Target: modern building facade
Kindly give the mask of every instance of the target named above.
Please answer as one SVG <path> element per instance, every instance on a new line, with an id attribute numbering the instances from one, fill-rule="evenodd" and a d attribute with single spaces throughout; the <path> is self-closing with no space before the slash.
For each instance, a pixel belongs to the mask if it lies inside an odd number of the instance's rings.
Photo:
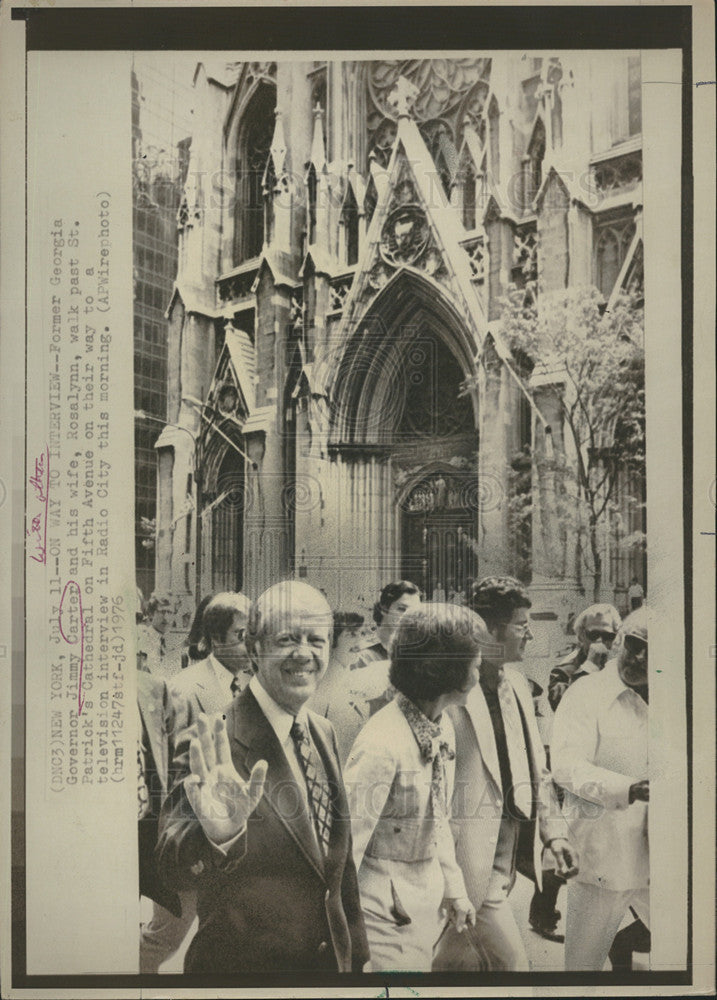
<path id="1" fill-rule="evenodd" d="M 533 57 L 508 52 L 476 58 L 198 64 L 195 76 L 194 122 L 188 174 L 178 215 L 178 275 L 169 307 L 167 425 L 155 445 L 159 469 L 156 584 L 189 606 L 210 590 L 240 589 L 252 596 L 282 576 L 303 577 L 323 589 L 334 607 L 367 612 L 385 581 L 410 577 L 435 599 L 465 591 L 472 578 L 498 572 L 517 574 L 530 583 L 536 617 L 558 625 L 585 602 L 586 585 L 565 550 L 556 553 L 556 515 L 537 463 L 526 458 L 546 446 L 544 426 L 551 424 L 553 448 L 565 447 L 549 370 L 525 392 L 519 362 L 497 333 L 501 299 L 511 283 L 541 291 L 596 284 L 607 303 L 620 287 L 639 288 L 642 274 L 640 56 L 626 52 Z M 623 555 L 620 538 L 643 525 L 640 504 L 615 529 L 614 547 L 605 553 L 604 598 L 621 602 L 633 574 L 644 580 L 643 556 Z M 527 498 L 533 516 L 516 524 L 512 513 L 516 494 Z"/>
<path id="2" fill-rule="evenodd" d="M 189 87 L 183 95 L 175 72 L 139 54 L 132 73 L 133 262 L 134 296 L 135 522 L 135 560 L 137 585 L 147 599 L 155 585 L 157 465 L 154 443 L 167 418 L 167 376 L 168 352 L 166 306 L 172 292 L 177 270 L 177 212 L 186 174 L 189 143 Z"/>

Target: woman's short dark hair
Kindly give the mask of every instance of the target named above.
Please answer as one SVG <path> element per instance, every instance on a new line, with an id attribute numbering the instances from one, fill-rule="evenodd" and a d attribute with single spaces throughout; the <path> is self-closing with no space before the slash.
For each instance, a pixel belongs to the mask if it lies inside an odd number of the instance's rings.
<path id="1" fill-rule="evenodd" d="M 333 631 L 332 648 L 336 646 L 339 638 L 343 632 L 350 629 L 354 630 L 360 628 L 364 623 L 364 616 L 358 613 L 354 612 L 333 611 Z"/>
<path id="2" fill-rule="evenodd" d="M 373 620 L 379 626 L 392 604 L 405 594 L 414 594 L 421 595 L 420 587 L 408 580 L 399 580 L 387 584 L 382 590 L 378 601 L 374 604 L 372 612 Z"/>
<path id="3" fill-rule="evenodd" d="M 443 694 L 464 689 L 468 681 L 470 664 L 490 640 L 484 623 L 478 615 L 465 606 L 428 603 L 413 611 L 408 611 L 402 616 L 393 641 L 391 653 L 390 682 L 411 701 L 433 701 Z"/>
<path id="4" fill-rule="evenodd" d="M 492 632 L 500 625 L 505 625 L 509 623 L 515 611 L 519 608 L 531 608 L 531 601 L 523 584 L 514 577 L 487 577 L 474 585 L 470 598 L 469 605 L 483 620 L 488 629 Z"/>

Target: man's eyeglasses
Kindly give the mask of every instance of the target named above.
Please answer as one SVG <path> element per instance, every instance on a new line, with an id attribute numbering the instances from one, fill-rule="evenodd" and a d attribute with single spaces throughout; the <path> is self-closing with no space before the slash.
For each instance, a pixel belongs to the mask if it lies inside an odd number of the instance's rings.
<path id="1" fill-rule="evenodd" d="M 615 633 L 606 631 L 596 630 L 591 630 L 586 632 L 586 636 L 590 643 L 601 642 L 608 644 L 613 642 L 615 638 Z"/>
<path id="2" fill-rule="evenodd" d="M 631 635 L 626 635 L 624 641 L 625 649 L 632 655 L 639 655 L 645 653 L 647 649 L 647 643 L 644 639 Z"/>

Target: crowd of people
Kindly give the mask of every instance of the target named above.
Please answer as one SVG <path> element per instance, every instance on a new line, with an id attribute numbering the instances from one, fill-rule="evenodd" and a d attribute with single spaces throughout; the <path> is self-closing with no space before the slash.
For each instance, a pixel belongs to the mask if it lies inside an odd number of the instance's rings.
<path id="1" fill-rule="evenodd" d="M 140 893 L 152 900 L 152 917 L 140 927 L 140 972 L 155 972 L 180 947 L 198 918 L 184 961 L 185 972 L 529 971 L 525 933 L 565 942 L 565 970 L 631 969 L 632 952 L 649 950 L 647 609 L 641 599 L 623 621 L 611 605 L 592 605 L 574 619 L 575 646 L 550 673 L 547 697 L 553 717 L 549 747 L 534 704 L 540 689 L 522 669 L 531 638 L 530 599 L 524 585 L 511 577 L 490 577 L 474 583 L 466 602 L 424 602 L 416 584 L 402 579 L 384 587 L 373 609 L 375 630 L 366 638 L 361 614 L 331 610 L 323 594 L 304 581 L 280 581 L 252 602 L 240 592 L 206 597 L 198 607 L 183 654 L 169 665 L 164 643 L 170 600 L 153 595 L 138 639 Z M 520 928 L 509 898 L 519 872 L 534 882 L 528 927 Z M 558 934 L 558 896 L 567 884 L 565 936 Z"/>

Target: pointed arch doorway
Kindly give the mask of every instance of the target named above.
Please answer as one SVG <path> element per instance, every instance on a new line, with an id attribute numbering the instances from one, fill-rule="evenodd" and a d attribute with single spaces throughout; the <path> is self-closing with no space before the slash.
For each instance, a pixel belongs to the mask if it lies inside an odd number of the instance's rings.
<path id="1" fill-rule="evenodd" d="M 343 356 L 332 404 L 333 436 L 347 486 L 347 506 L 360 517 L 356 558 L 375 567 L 371 587 L 378 588 L 399 574 L 421 586 L 428 599 L 461 599 L 478 573 L 478 403 L 476 389 L 466 390 L 466 377 L 475 375 L 476 348 L 467 329 L 437 284 L 405 270 L 386 286 Z M 369 516 L 353 503 L 357 495 L 368 500 Z"/>

